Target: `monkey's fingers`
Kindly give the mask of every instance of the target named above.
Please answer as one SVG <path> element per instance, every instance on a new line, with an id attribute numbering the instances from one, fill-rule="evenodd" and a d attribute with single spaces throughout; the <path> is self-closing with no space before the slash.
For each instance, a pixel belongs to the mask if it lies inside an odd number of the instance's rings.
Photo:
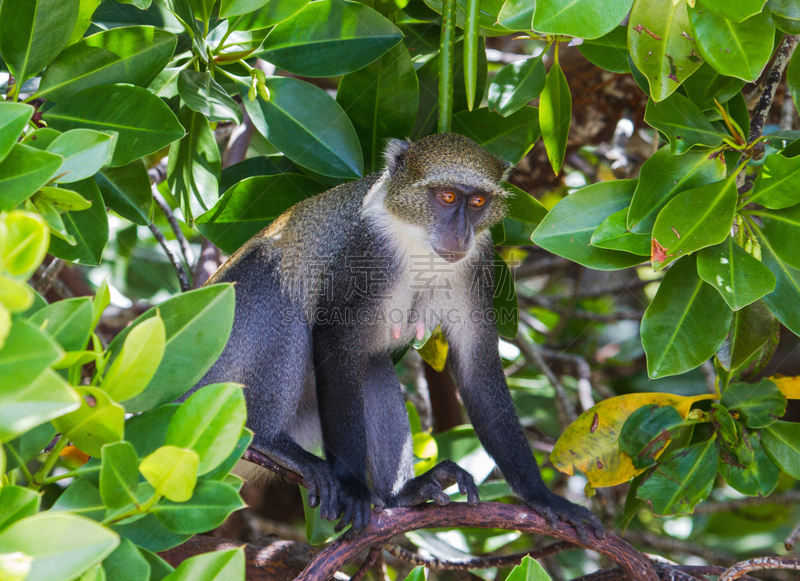
<path id="1" fill-rule="evenodd" d="M 373 506 L 374 513 L 381 513 L 386 505 L 385 501 L 373 491 L 369 491 L 371 492 L 370 502 Z"/>
<path id="2" fill-rule="evenodd" d="M 458 474 L 457 479 L 459 491 L 461 494 L 467 496 L 467 504 L 471 507 L 475 508 L 480 501 L 478 489 L 472 477 L 468 473 L 464 472 Z"/>
<path id="3" fill-rule="evenodd" d="M 334 528 L 334 532 L 338 533 L 351 523 L 353 519 L 353 503 L 345 503 L 343 512 L 342 517 L 339 521 Z"/>

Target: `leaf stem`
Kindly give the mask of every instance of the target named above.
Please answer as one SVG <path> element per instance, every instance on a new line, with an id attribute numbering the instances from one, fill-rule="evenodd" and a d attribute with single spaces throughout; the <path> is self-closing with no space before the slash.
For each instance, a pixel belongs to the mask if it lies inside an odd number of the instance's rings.
<path id="1" fill-rule="evenodd" d="M 91 474 L 99 472 L 101 466 L 97 465 L 98 466 L 82 466 L 74 470 L 66 472 L 56 475 L 44 478 L 41 484 L 44 485 L 48 485 L 67 478 L 76 478 L 87 474 Z"/>
<path id="2" fill-rule="evenodd" d="M 34 481 L 34 478 L 21 457 L 14 448 L 13 446 L 9 445 L 5 447 L 11 454 L 15 459 L 18 465 L 20 471 L 23 475 L 28 483 L 28 487 L 38 489 Z"/>
<path id="3" fill-rule="evenodd" d="M 41 486 L 45 477 L 52 470 L 60 456 L 61 453 L 68 444 L 68 439 L 62 434 L 58 441 L 48 455 L 44 463 L 34 476 L 34 484 Z"/>
<path id="4" fill-rule="evenodd" d="M 442 29 L 440 43 L 440 55 L 438 107 L 438 133 L 447 133 L 451 131 L 452 119 L 454 72 L 454 52 L 456 21 L 456 0 L 444 0 L 442 16 Z"/>

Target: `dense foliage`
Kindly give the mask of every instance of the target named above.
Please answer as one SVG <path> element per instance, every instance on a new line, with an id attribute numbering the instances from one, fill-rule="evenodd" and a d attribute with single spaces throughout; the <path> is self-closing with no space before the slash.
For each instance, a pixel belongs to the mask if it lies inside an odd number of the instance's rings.
<path id="1" fill-rule="evenodd" d="M 652 517 L 687 514 L 708 497 L 766 496 L 793 488 L 800 475 L 800 425 L 786 416 L 787 400 L 800 399 L 800 380 L 761 374 L 779 346 L 781 328 L 800 336 L 800 132 L 771 125 L 767 114 L 785 66 L 787 99 L 800 99 L 800 56 L 791 57 L 800 29 L 800 10 L 792 0 L 259 0 L 0 0 L 0 72 L 5 97 L 0 110 L 0 578 L 13 580 L 128 579 L 243 579 L 245 554 L 237 549 L 196 556 L 174 570 L 155 554 L 220 525 L 243 505 L 240 478 L 229 473 L 250 442 L 243 392 L 234 384 L 209 385 L 177 404 L 219 356 L 233 324 L 234 287 L 225 284 L 187 290 L 204 279 L 191 255 L 220 249 L 229 254 L 295 202 L 382 168 L 382 148 L 386 138 L 416 139 L 440 130 L 464 134 L 515 165 L 525 159 L 540 137 L 553 172 L 580 178 L 548 193 L 545 205 L 514 185 L 508 217 L 492 232 L 498 248 L 496 310 L 512 387 L 523 423 L 557 438 L 549 460 L 565 474 L 584 473 L 588 490 L 630 483 L 620 523 L 664 530 Z M 571 160 L 572 85 L 558 56 L 577 50 L 609 79 L 631 75 L 641 92 L 648 138 L 655 146 L 634 180 L 600 172 L 590 180 Z M 591 270 L 629 272 L 636 280 L 656 281 L 637 333 L 614 319 L 614 300 L 578 301 L 579 280 L 567 308 L 531 298 L 553 292 L 549 285 L 514 287 L 510 267 L 545 255 L 531 244 Z M 654 387 L 630 381 L 594 407 L 591 392 L 582 413 L 567 427 L 554 421 L 588 378 L 580 364 L 604 335 L 628 353 L 607 365 L 634 365 L 643 352 Z M 419 471 L 444 458 L 456 459 L 483 483 L 494 469 L 468 425 L 432 435 L 417 388 L 407 387 Z M 530 546 L 519 534 L 460 531 L 445 542 L 435 533 L 409 533 L 410 541 L 442 557 Z M 557 347 L 580 363 L 574 374 L 542 382 L 541 344 Z M 46 295 L 65 261 L 76 266 L 93 296 Z M 413 347 L 435 370 L 445 368 L 447 342 L 431 331 Z M 500 67 L 486 49 L 518 35 L 525 56 Z M 792 514 L 764 511 L 767 548 L 794 525 Z M 327 541 L 333 528 L 307 508 L 306 529 L 311 543 Z M 483 500 L 510 498 L 504 482 L 484 482 Z M 546 578 L 530 559 L 511 574 L 516 578 Z M 598 317 L 577 327 L 568 318 L 576 305 Z M 694 371 L 713 361 L 713 391 Z M 591 167 L 602 165 L 594 148 L 578 151 Z M 759 80 L 763 95 L 748 104 L 749 84 Z M 564 565 L 577 574 L 588 566 L 573 559 Z M 719 543 L 723 525 L 705 522 Z M 411 355 L 398 365 L 408 375 Z"/>

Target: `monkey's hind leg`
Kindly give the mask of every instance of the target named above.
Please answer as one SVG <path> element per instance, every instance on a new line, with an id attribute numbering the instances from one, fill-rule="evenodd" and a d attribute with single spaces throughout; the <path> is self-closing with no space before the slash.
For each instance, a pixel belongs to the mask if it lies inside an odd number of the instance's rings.
<path id="1" fill-rule="evenodd" d="M 413 445 L 407 413 L 400 386 L 390 357 L 383 355 L 371 358 L 367 370 L 365 384 L 365 410 L 368 444 L 368 470 L 371 485 L 387 506 L 415 506 L 432 500 L 441 506 L 449 503 L 449 497 L 443 490 L 457 483 L 461 493 L 467 496 L 469 506 L 476 506 L 479 500 L 477 488 L 470 474 L 450 460 L 445 460 L 422 475 L 413 478 Z"/>

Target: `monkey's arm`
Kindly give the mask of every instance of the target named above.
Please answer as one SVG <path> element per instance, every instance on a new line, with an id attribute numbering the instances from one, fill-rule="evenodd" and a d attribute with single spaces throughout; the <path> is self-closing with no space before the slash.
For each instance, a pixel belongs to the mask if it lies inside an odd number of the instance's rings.
<path id="1" fill-rule="evenodd" d="M 470 419 L 482 444 L 496 462 L 511 487 L 532 509 L 552 523 L 558 519 L 571 523 L 583 538 L 586 534 L 587 523 L 599 535 L 603 534 L 603 526 L 599 519 L 589 511 L 549 491 L 542 479 L 535 459 L 518 418 L 506 383 L 498 348 L 498 337 L 493 323 L 484 322 L 473 326 L 469 333 L 457 332 L 448 337 L 451 368 Z"/>

